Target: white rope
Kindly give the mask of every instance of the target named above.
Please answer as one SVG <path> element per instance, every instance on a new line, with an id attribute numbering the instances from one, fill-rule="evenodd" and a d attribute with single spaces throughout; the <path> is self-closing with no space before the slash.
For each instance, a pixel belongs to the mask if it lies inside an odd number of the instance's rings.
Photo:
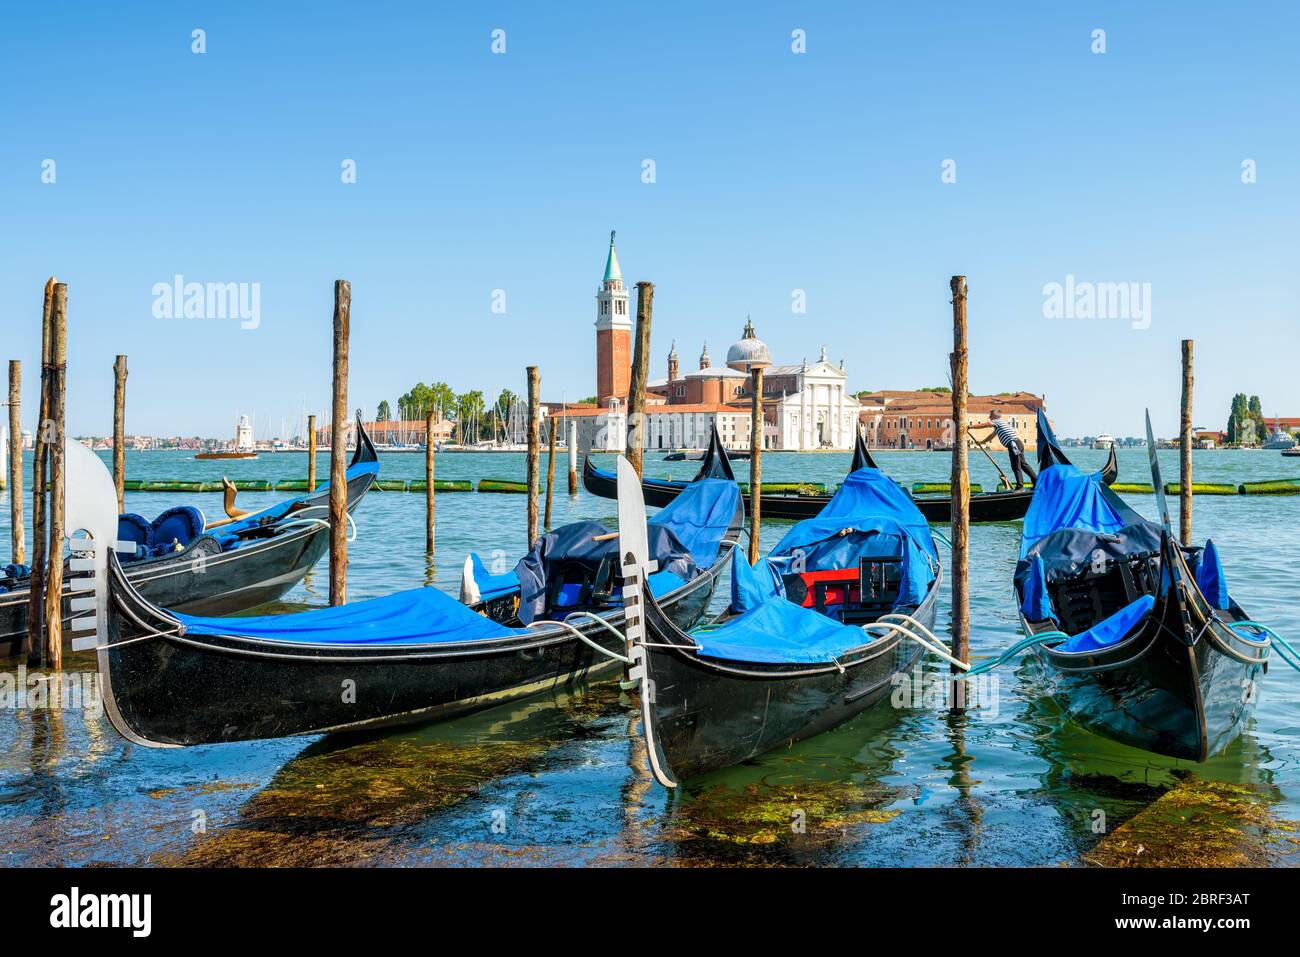
<path id="1" fill-rule="evenodd" d="M 326 528 L 330 527 L 330 522 L 324 519 L 308 517 L 302 517 L 278 524 L 278 528 L 282 529 L 292 527 L 296 525 L 319 525 Z M 349 544 L 355 542 L 357 537 L 357 526 L 350 513 L 346 512 L 344 516 L 349 528 L 349 533 L 346 539 Z"/>
<path id="2" fill-rule="evenodd" d="M 901 612 L 891 612 L 880 617 L 877 621 L 891 621 L 896 620 L 910 626 L 946 652 L 951 652 L 950 646 L 936 635 L 923 623 L 911 616 Z"/>
<path id="3" fill-rule="evenodd" d="M 626 664 L 632 664 L 632 658 L 611 651 L 605 648 L 585 635 L 576 628 L 565 621 L 541 621 L 530 623 L 524 627 L 533 628 L 545 627 L 555 625 L 570 632 L 581 641 L 602 654 Z"/>
<path id="4" fill-rule="evenodd" d="M 885 633 L 877 637 L 885 637 L 889 634 L 896 633 L 912 640 L 933 654 L 947 661 L 954 666 L 964 670 L 969 670 L 971 666 L 959 660 L 944 650 L 899 624 L 891 622 L 878 622 L 867 624 L 861 627 L 870 634 L 872 629 L 885 629 Z"/>

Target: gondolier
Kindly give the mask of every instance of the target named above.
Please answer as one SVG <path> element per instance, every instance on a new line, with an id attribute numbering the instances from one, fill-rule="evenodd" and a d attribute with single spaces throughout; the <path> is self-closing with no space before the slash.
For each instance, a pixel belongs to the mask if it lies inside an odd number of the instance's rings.
<path id="1" fill-rule="evenodd" d="M 998 408 L 990 411 L 988 423 L 969 427 L 968 431 L 973 434 L 977 431 L 992 431 L 1006 448 L 1015 478 L 1015 489 L 1023 489 L 1024 483 L 1022 472 L 1028 474 L 1031 481 L 1037 481 L 1037 474 L 1024 458 L 1024 446 L 1013 428 L 1004 421 Z"/>

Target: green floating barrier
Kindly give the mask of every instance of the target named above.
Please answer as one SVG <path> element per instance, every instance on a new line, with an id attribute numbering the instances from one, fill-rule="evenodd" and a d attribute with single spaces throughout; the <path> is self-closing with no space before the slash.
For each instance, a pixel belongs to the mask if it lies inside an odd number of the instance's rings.
<path id="1" fill-rule="evenodd" d="M 275 483 L 274 491 L 308 491 L 308 482 L 305 480 L 283 480 Z"/>
<path id="2" fill-rule="evenodd" d="M 822 495 L 826 493 L 825 483 L 770 482 L 763 482 L 760 487 L 763 493 L 770 494 Z M 750 490 L 750 483 L 739 483 L 741 490 L 747 495 Z"/>
<path id="3" fill-rule="evenodd" d="M 1112 491 L 1119 493 L 1142 494 L 1154 494 L 1154 486 L 1149 483 L 1124 483 L 1116 482 L 1109 486 Z"/>
<path id="4" fill-rule="evenodd" d="M 482 479 L 478 484 L 477 491 L 481 493 L 527 493 L 528 489 L 527 483 L 514 481 L 493 479 Z"/>
<path id="5" fill-rule="evenodd" d="M 139 490 L 150 492 L 205 492 L 218 490 L 222 487 L 220 483 L 188 482 L 162 480 L 160 481 L 144 482 Z"/>
<path id="6" fill-rule="evenodd" d="M 141 480 L 124 480 L 123 485 L 124 491 L 142 491 L 145 483 Z"/>
<path id="7" fill-rule="evenodd" d="M 406 492 L 408 483 L 404 480 L 389 480 L 379 479 L 374 482 L 373 487 L 380 491 Z"/>
<path id="8" fill-rule="evenodd" d="M 951 494 L 951 483 L 945 482 L 915 482 L 912 486 L 912 492 L 915 494 L 923 494 L 938 493 Z M 970 484 L 970 493 L 977 494 L 983 491 L 982 485 L 976 483 Z"/>
<path id="9" fill-rule="evenodd" d="M 234 480 L 232 484 L 234 485 L 237 491 L 262 492 L 275 490 L 274 483 L 268 480 Z"/>
<path id="10" fill-rule="evenodd" d="M 434 492 L 473 492 L 473 485 L 472 481 L 452 480 L 434 480 Z M 427 480 L 411 480 L 407 486 L 407 492 L 427 492 Z"/>
<path id="11" fill-rule="evenodd" d="M 1239 494 L 1237 485 L 1221 483 L 1193 483 L 1192 488 L 1193 495 L 1235 495 Z M 1177 495 L 1181 492 L 1179 483 L 1166 483 L 1164 492 L 1168 495 Z"/>
<path id="12" fill-rule="evenodd" d="M 1254 482 L 1241 485 L 1239 490 L 1242 495 L 1300 495 L 1300 484 L 1293 480 L 1282 480 L 1278 481 Z"/>

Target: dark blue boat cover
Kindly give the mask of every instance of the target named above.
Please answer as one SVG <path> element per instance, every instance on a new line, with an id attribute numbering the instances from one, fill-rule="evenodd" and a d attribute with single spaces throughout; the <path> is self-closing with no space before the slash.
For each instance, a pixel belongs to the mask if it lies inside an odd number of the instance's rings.
<path id="1" fill-rule="evenodd" d="M 407 645 L 478 641 L 530 634 L 529 630 L 506 627 L 471 610 L 436 587 L 423 587 L 341 606 L 322 608 L 293 614 L 244 617 L 200 617 L 173 613 L 190 635 L 235 635 L 270 641 L 352 646 L 361 645 Z"/>
<path id="2" fill-rule="evenodd" d="M 664 582 L 666 573 L 684 581 L 689 581 L 717 560 L 720 546 L 736 515 L 740 500 L 739 489 L 735 482 L 722 479 L 702 479 L 688 484 L 675 499 L 647 522 L 649 557 L 658 563 L 658 582 Z M 520 620 L 526 623 L 538 619 L 546 612 L 551 581 L 564 565 L 578 565 L 594 575 L 604 561 L 617 573 L 619 539 L 593 540 L 611 531 L 603 525 L 593 522 L 578 522 L 556 529 L 538 540 L 514 569 L 520 584 Z"/>
<path id="3" fill-rule="evenodd" d="M 722 625 L 691 633 L 702 656 L 732 661 L 775 664 L 788 663 L 820 664 L 830 662 L 847 651 L 870 643 L 873 637 L 860 627 L 842 624 L 812 609 L 796 605 L 784 598 L 773 596 L 742 554 L 737 553 L 733 559 L 732 594 L 743 596 L 749 610 Z"/>
<path id="4" fill-rule="evenodd" d="M 938 554 L 926 520 L 906 491 L 880 470 L 863 467 L 850 475 L 817 517 L 800 522 L 785 535 L 769 555 L 768 564 L 779 575 L 799 567 L 807 571 L 856 568 L 860 558 L 880 551 L 880 545 L 893 545 L 892 551 L 904 557 L 898 606 L 918 605 L 923 601 L 939 569 Z"/>

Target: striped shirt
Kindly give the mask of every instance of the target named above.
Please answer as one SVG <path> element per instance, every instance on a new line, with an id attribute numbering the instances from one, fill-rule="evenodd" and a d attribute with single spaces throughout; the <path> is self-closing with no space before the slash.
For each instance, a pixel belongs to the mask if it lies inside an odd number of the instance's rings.
<path id="1" fill-rule="evenodd" d="M 1013 443 L 1018 441 L 1018 437 L 1014 429 L 1002 419 L 990 420 L 989 424 L 993 427 L 998 438 L 1007 449 L 1011 448 Z"/>

